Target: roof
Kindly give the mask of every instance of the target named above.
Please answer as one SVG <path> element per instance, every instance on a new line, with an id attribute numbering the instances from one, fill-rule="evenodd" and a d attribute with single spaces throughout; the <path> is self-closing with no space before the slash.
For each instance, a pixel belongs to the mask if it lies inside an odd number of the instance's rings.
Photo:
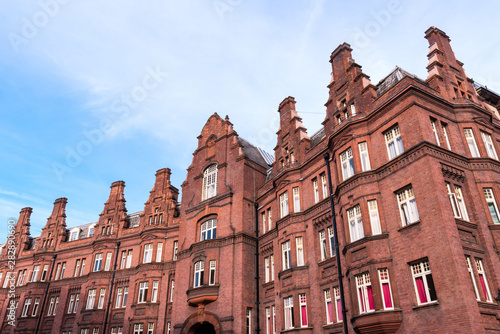
<path id="1" fill-rule="evenodd" d="M 419 81 L 423 82 L 425 85 L 425 82 L 423 81 L 415 75 L 408 72 L 397 66 L 396 67 L 391 73 L 381 80 L 380 81 L 377 85 L 377 95 L 380 96 L 382 95 L 405 77 L 407 76 Z"/>
<path id="2" fill-rule="evenodd" d="M 139 226 L 140 224 L 140 215 L 142 212 L 143 211 L 138 211 L 140 212 L 137 212 L 127 215 L 127 217 L 129 220 L 129 224 L 128 228 L 134 228 Z"/>
<path id="3" fill-rule="evenodd" d="M 311 136 L 311 145 L 310 147 L 312 148 L 319 144 L 325 137 L 325 130 L 323 126 L 322 128 L 315 133 Z"/>
<path id="4" fill-rule="evenodd" d="M 269 166 L 269 162 L 268 164 L 267 160 L 261 152 L 265 152 L 263 150 L 253 145 L 244 139 L 240 137 L 238 138 L 243 147 L 243 150 L 247 157 L 252 161 L 258 164 L 267 169 Z M 268 152 L 264 153 L 269 156 L 271 156 Z"/>

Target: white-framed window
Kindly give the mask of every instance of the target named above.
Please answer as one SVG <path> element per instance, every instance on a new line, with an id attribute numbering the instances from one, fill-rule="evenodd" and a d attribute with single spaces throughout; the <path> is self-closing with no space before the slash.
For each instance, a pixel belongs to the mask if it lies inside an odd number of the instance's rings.
<path id="1" fill-rule="evenodd" d="M 294 327 L 293 303 L 293 296 L 288 297 L 284 298 L 284 328 L 285 330 L 290 329 Z"/>
<path id="2" fill-rule="evenodd" d="M 76 313 L 77 301 L 77 297 L 79 297 L 79 294 L 71 294 L 69 299 L 67 312 L 68 314 L 75 313 Z"/>
<path id="3" fill-rule="evenodd" d="M 266 307 L 265 310 L 265 314 L 266 320 L 265 324 L 266 330 L 265 334 L 272 334 L 272 324 L 271 311 L 271 307 Z"/>
<path id="4" fill-rule="evenodd" d="M 40 299 L 41 298 L 37 297 L 34 302 L 32 311 L 31 316 L 36 316 L 38 311 L 38 308 L 40 303 Z M 47 315 L 49 316 L 52 315 L 53 311 L 53 306 L 55 298 L 56 297 L 51 297 L 51 301 L 49 305 L 49 311 Z M 55 316 L 55 311 L 54 314 Z"/>
<path id="5" fill-rule="evenodd" d="M 359 204 L 352 208 L 347 210 L 348 221 L 349 225 L 350 236 L 351 242 L 357 241 L 358 240 L 364 237 L 364 232 L 360 206 Z"/>
<path id="6" fill-rule="evenodd" d="M 316 203 L 318 203 L 320 199 L 319 196 L 319 190 L 317 177 L 312 180 L 313 185 L 314 199 L 315 204 Z"/>
<path id="7" fill-rule="evenodd" d="M 153 281 L 151 297 L 151 302 L 157 302 L 158 294 L 159 285 L 159 281 Z"/>
<path id="8" fill-rule="evenodd" d="M 56 314 L 57 309 L 59 300 L 59 296 L 56 296 L 55 301 L 54 307 L 53 310 L 52 315 L 55 316 Z"/>
<path id="9" fill-rule="evenodd" d="M 43 267 L 41 275 L 41 277 L 40 281 L 42 281 L 42 282 L 46 280 L 49 267 L 48 263 L 47 265 L 46 263 Z"/>
<path id="10" fill-rule="evenodd" d="M 351 112 L 351 116 L 355 116 L 356 114 L 356 110 L 354 102 L 350 105 Z"/>
<path id="11" fill-rule="evenodd" d="M 128 298 L 128 288 L 129 290 L 128 286 L 125 286 L 123 289 L 123 298 L 122 307 L 126 307 L 127 302 Z"/>
<path id="12" fill-rule="evenodd" d="M 296 239 L 295 237 L 296 243 L 297 261 L 297 266 L 303 266 L 304 264 L 304 253 L 303 238 L 301 237 L 297 237 Z"/>
<path id="13" fill-rule="evenodd" d="M 80 330 L 80 334 L 89 334 L 89 328 L 83 328 Z"/>
<path id="14" fill-rule="evenodd" d="M 376 200 L 369 200 L 368 202 L 367 200 L 369 210 L 372 235 L 377 235 L 382 233 L 378 209 L 377 202 Z"/>
<path id="15" fill-rule="evenodd" d="M 84 271 L 86 262 L 86 258 L 83 258 L 81 261 L 81 265 L 80 276 L 83 276 L 84 275 Z"/>
<path id="16" fill-rule="evenodd" d="M 143 323 L 136 323 L 138 324 L 134 324 L 134 330 L 133 334 L 143 334 L 143 331 L 144 327 Z"/>
<path id="17" fill-rule="evenodd" d="M 54 280 L 58 280 L 59 278 L 61 267 L 61 263 L 58 263 L 56 269 L 55 277 Z"/>
<path id="18" fill-rule="evenodd" d="M 163 243 L 162 242 L 158 242 L 160 243 L 157 243 L 156 262 L 161 262 L 162 260 L 163 247 Z"/>
<path id="19" fill-rule="evenodd" d="M 330 289 L 325 289 L 324 292 L 325 305 L 326 315 L 326 320 L 327 324 L 332 324 L 333 322 L 333 308 Z"/>
<path id="20" fill-rule="evenodd" d="M 455 218 L 459 218 L 464 220 L 469 221 L 469 219 L 463 196 L 461 187 L 457 185 L 453 185 L 446 181 L 446 187 L 449 199 L 452 207 L 453 213 Z"/>
<path id="21" fill-rule="evenodd" d="M 195 263 L 194 270 L 194 277 L 193 286 L 194 288 L 199 287 L 203 285 L 204 267 L 204 261 L 199 261 Z"/>
<path id="22" fill-rule="evenodd" d="M 300 196 L 299 187 L 294 187 L 293 189 L 292 187 L 293 194 L 294 212 L 300 212 Z"/>
<path id="23" fill-rule="evenodd" d="M 399 126 L 395 126 L 384 134 L 389 157 L 389 159 L 392 159 L 401 154 L 404 152 L 404 148 L 402 140 L 400 131 Z"/>
<path id="24" fill-rule="evenodd" d="M 79 276 L 80 272 L 80 261 L 82 260 L 78 259 L 77 258 L 75 266 L 74 277 L 75 277 Z"/>
<path id="25" fill-rule="evenodd" d="M 204 172 L 203 183 L 202 196 L 202 200 L 205 200 L 210 198 L 216 196 L 217 192 L 217 165 L 213 164 L 206 168 Z"/>
<path id="26" fill-rule="evenodd" d="M 132 259 L 133 250 L 131 249 L 132 250 L 128 250 L 126 264 L 126 268 L 130 268 L 131 267 Z"/>
<path id="27" fill-rule="evenodd" d="M 154 334 L 154 322 L 148 322 L 148 329 L 147 334 Z"/>
<path id="28" fill-rule="evenodd" d="M 319 237 L 320 249 L 321 259 L 322 261 L 326 259 L 327 257 L 327 248 L 326 241 L 325 232 L 326 231 L 323 230 L 319 231 Z"/>
<path id="29" fill-rule="evenodd" d="M 328 188 L 327 177 L 325 173 L 324 173 L 320 174 L 320 175 L 322 187 L 323 199 L 327 198 L 328 196 Z M 318 199 L 319 201 L 319 198 Z"/>
<path id="30" fill-rule="evenodd" d="M 146 282 L 140 282 L 139 285 L 138 299 L 138 303 L 144 303 L 147 301 L 147 297 L 149 285 L 149 282 L 145 281 Z"/>
<path id="31" fill-rule="evenodd" d="M 274 256 L 272 253 L 270 256 L 270 261 L 271 271 L 270 280 L 273 281 L 274 281 Z"/>
<path id="32" fill-rule="evenodd" d="M 90 289 L 88 292 L 87 302 L 86 307 L 86 309 L 93 309 L 94 307 L 96 295 L 96 289 Z"/>
<path id="33" fill-rule="evenodd" d="M 272 316 L 272 324 L 273 322 L 272 328 L 273 326 L 272 330 L 272 333 L 275 334 L 276 334 L 276 320 L 275 305 L 273 305 L 271 306 Z"/>
<path id="34" fill-rule="evenodd" d="M 441 123 L 441 125 L 446 144 L 448 149 L 451 150 L 451 146 L 448 134 L 447 125 L 443 123 Z"/>
<path id="35" fill-rule="evenodd" d="M 122 305 L 123 291 L 123 287 L 118 287 L 117 290 L 116 295 L 115 308 L 120 308 Z"/>
<path id="36" fill-rule="evenodd" d="M 30 282 L 36 282 L 37 280 L 38 274 L 40 269 L 40 265 L 35 265 L 33 268 L 32 274 L 30 280 Z"/>
<path id="37" fill-rule="evenodd" d="M 66 266 L 66 262 L 63 262 L 62 264 L 61 271 L 59 279 L 63 279 L 64 277 L 65 270 Z"/>
<path id="38" fill-rule="evenodd" d="M 94 327 L 93 330 L 93 334 L 99 334 L 99 328 L 98 327 Z"/>
<path id="39" fill-rule="evenodd" d="M 492 299 L 489 287 L 483 265 L 482 260 L 476 258 L 475 260 L 476 266 L 477 272 L 478 270 L 479 279 L 482 289 L 482 297 L 488 302 L 492 302 Z"/>
<path id="40" fill-rule="evenodd" d="M 209 264 L 210 266 L 209 271 L 209 285 L 215 285 L 215 281 L 216 275 L 215 277 L 216 271 L 216 261 L 214 260 L 210 260 Z"/>
<path id="41" fill-rule="evenodd" d="M 97 224 L 93 224 L 89 226 L 87 237 L 91 237 L 94 236 L 95 229 L 95 225 Z"/>
<path id="42" fill-rule="evenodd" d="M 70 230 L 70 236 L 69 241 L 73 241 L 78 240 L 79 232 L 80 234 L 80 229 L 78 228 L 74 228 Z"/>
<path id="43" fill-rule="evenodd" d="M 109 271 L 111 266 L 112 254 L 111 252 L 108 252 L 106 255 L 105 267 L 104 268 L 105 271 Z"/>
<path id="44" fill-rule="evenodd" d="M 271 208 L 270 208 L 267 210 L 268 214 L 268 230 L 271 230 L 272 228 L 272 219 Z"/>
<path id="45" fill-rule="evenodd" d="M 29 308 L 31 304 L 31 298 L 26 298 L 24 302 L 24 303 L 21 316 L 24 317 L 26 317 L 28 314 Z"/>
<path id="46" fill-rule="evenodd" d="M 436 143 L 438 146 L 442 146 L 441 145 L 439 138 L 438 131 L 436 123 L 436 121 L 431 119 L 431 128 L 432 128 Z"/>
<path id="47" fill-rule="evenodd" d="M 171 280 L 170 298 L 169 301 L 172 302 L 173 302 L 173 298 L 174 292 L 175 281 L 173 280 Z"/>
<path id="48" fill-rule="evenodd" d="M 308 325 L 307 309 L 306 294 L 299 294 L 299 303 L 300 311 L 301 323 L 301 327 L 307 327 Z"/>
<path id="49" fill-rule="evenodd" d="M 174 241 L 173 250 L 173 261 L 176 261 L 177 259 L 178 245 L 178 241 L 176 240 Z"/>
<path id="50" fill-rule="evenodd" d="M 251 334 L 252 332 L 251 319 L 252 321 L 252 310 L 251 308 L 247 308 L 246 313 L 246 334 Z"/>
<path id="51" fill-rule="evenodd" d="M 495 149 L 491 135 L 485 132 L 481 131 L 481 135 L 488 155 L 490 158 L 498 160 L 498 156 Z"/>
<path id="52" fill-rule="evenodd" d="M 341 165 L 342 169 L 343 180 L 345 180 L 355 174 L 354 164 L 353 157 L 352 149 L 350 148 L 340 154 Z"/>
<path id="53" fill-rule="evenodd" d="M 360 314 L 366 313 L 374 311 L 374 307 L 373 294 L 371 285 L 370 274 L 368 273 L 364 273 L 356 276 L 355 275 L 359 307 Z"/>
<path id="54" fill-rule="evenodd" d="M 371 170 L 371 166 L 369 156 L 367 144 L 366 140 L 365 142 L 360 142 L 358 145 L 361 163 L 362 169 L 362 171 L 366 171 Z"/>
<path id="55" fill-rule="evenodd" d="M 437 300 L 437 297 L 432 276 L 429 263 L 428 261 L 423 261 L 418 263 L 412 264 L 411 267 L 414 284 L 417 300 L 418 305 L 426 304 L 431 303 Z"/>
<path id="56" fill-rule="evenodd" d="M 499 211 L 493 192 L 492 188 L 483 188 L 484 195 L 486 200 L 489 211 L 494 224 L 500 224 L 500 218 Z"/>
<path id="57" fill-rule="evenodd" d="M 150 244 L 145 244 L 144 248 L 143 263 L 150 263 L 152 260 L 153 247 L 153 243 L 148 243 Z"/>
<path id="58" fill-rule="evenodd" d="M 388 268 L 383 268 L 385 269 L 380 269 L 378 270 L 382 296 L 383 303 L 384 309 L 392 309 L 394 308 L 392 295 Z"/>
<path id="59" fill-rule="evenodd" d="M 328 226 L 330 227 L 327 227 L 328 236 L 330 251 L 330 255 L 331 257 L 335 256 L 335 243 L 333 227 L 332 226 Z"/>
<path id="60" fill-rule="evenodd" d="M 472 267 L 471 260 L 469 256 L 465 256 L 466 262 L 467 267 L 473 288 L 475 294 L 476 300 L 480 301 L 480 298 L 474 274 Z"/>
<path id="61" fill-rule="evenodd" d="M 263 229 L 262 230 L 262 234 L 266 233 L 266 227 L 267 229 L 266 222 L 266 213 L 264 210 L 261 214 L 262 224 Z"/>
<path id="62" fill-rule="evenodd" d="M 265 267 L 265 283 L 269 282 L 270 280 L 270 257 L 265 257 L 264 261 Z"/>
<path id="63" fill-rule="evenodd" d="M 403 226 L 405 226 L 418 221 L 419 217 L 415 198 L 414 193 L 412 187 L 407 188 L 396 193 L 398 202 L 401 219 Z"/>
<path id="64" fill-rule="evenodd" d="M 288 192 L 286 190 L 284 193 L 279 196 L 280 202 L 281 219 L 282 218 L 289 214 L 288 196 Z"/>
<path id="65" fill-rule="evenodd" d="M 106 290 L 105 288 L 101 288 L 98 300 L 98 304 L 97 308 L 100 309 L 102 309 L 104 307 L 105 297 Z"/>
<path id="66" fill-rule="evenodd" d="M 285 241 L 287 242 L 282 243 L 282 261 L 283 265 L 282 266 L 283 270 L 287 270 L 287 269 L 291 268 L 292 264 L 291 263 L 291 252 L 290 241 Z"/>
<path id="67" fill-rule="evenodd" d="M 342 309 L 340 295 L 340 291 L 339 287 L 336 287 L 332 290 L 334 291 L 334 295 L 336 311 L 336 316 L 337 322 L 342 322 L 343 317 L 342 313 Z"/>
<path id="68" fill-rule="evenodd" d="M 25 270 L 20 271 L 18 278 L 17 286 L 22 286 L 24 283 L 26 277 L 27 271 L 27 269 L 23 269 Z M 0 283 L 2 278 L 3 273 L 4 272 L 0 273 Z"/>
<path id="69" fill-rule="evenodd" d="M 201 229 L 200 227 L 201 232 L 201 236 L 200 241 L 202 241 L 216 238 L 216 229 L 217 223 L 216 219 L 211 219 L 201 224 Z"/>
<path id="70" fill-rule="evenodd" d="M 469 149 L 472 157 L 476 157 L 474 158 L 480 157 L 480 155 L 477 146 L 472 129 L 473 128 L 464 128 L 464 132 Z"/>
<path id="71" fill-rule="evenodd" d="M 99 253 L 95 255 L 94 270 L 92 271 L 96 272 L 101 270 L 103 255 L 103 253 Z"/>
<path id="72" fill-rule="evenodd" d="M 167 330 L 166 334 L 171 334 L 171 325 L 170 321 L 168 322 L 167 323 Z"/>

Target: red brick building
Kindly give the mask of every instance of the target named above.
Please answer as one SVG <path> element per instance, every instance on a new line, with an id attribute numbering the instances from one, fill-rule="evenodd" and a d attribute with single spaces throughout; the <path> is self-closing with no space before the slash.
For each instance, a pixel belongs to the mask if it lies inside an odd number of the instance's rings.
<path id="1" fill-rule="evenodd" d="M 178 201 L 178 189 L 170 184 L 170 169 L 159 170 L 143 212 L 128 214 L 125 205 L 123 181 L 113 182 L 109 198 L 97 222 L 75 227 L 65 226 L 65 198 L 58 199 L 40 237 L 29 236 L 31 207 L 22 209 L 14 231 L 16 268 L 9 268 L 9 243 L 3 247 L 0 262 L 0 304 L 1 333 L 69 333 L 73 334 L 110 333 L 342 333 L 342 319 L 326 165 L 323 155 L 329 153 L 338 236 L 349 333 L 495 333 L 500 331 L 498 292 L 500 285 L 500 161 L 500 96 L 470 79 L 452 51 L 448 35 L 433 26 L 426 31 L 429 47 L 428 76 L 424 81 L 398 67 L 375 86 L 352 58 L 350 45 L 342 44 L 331 54 L 332 73 L 323 128 L 309 137 L 295 108 L 295 99 L 288 96 L 279 106 L 280 121 L 273 163 L 264 152 L 239 137 L 228 118 L 211 115 L 198 138 L 198 145 L 182 188 L 182 206 Z"/>

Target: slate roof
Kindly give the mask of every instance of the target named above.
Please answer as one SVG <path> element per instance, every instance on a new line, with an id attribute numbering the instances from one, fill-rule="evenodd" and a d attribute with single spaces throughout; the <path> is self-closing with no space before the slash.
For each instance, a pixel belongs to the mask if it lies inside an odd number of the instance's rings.
<path id="1" fill-rule="evenodd" d="M 377 95 L 380 96 L 382 95 L 405 77 L 407 76 L 419 81 L 427 86 L 427 83 L 419 78 L 415 75 L 408 72 L 397 66 L 391 73 L 381 80 L 377 85 Z"/>
<path id="2" fill-rule="evenodd" d="M 263 167 L 268 168 L 269 166 L 268 162 L 266 160 L 260 150 L 263 150 L 255 146 L 250 143 L 244 139 L 240 137 L 239 136 L 239 140 L 243 147 L 244 152 L 250 160 L 262 166 Z"/>
<path id="3" fill-rule="evenodd" d="M 315 133 L 311 136 L 311 148 L 312 148 L 319 144 L 325 137 L 325 131 L 323 126 L 322 128 Z"/>

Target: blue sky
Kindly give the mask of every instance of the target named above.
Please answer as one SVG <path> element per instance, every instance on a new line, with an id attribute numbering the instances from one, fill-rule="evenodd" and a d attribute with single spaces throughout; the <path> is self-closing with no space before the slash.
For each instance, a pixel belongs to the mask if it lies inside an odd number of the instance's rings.
<path id="1" fill-rule="evenodd" d="M 353 48 L 353 56 L 375 84 L 397 65 L 425 80 L 428 44 L 424 37 L 425 30 L 434 25 L 450 35 L 457 58 L 463 62 L 468 76 L 500 93 L 500 26 L 498 22 L 499 2 L 441 1 L 254 1 L 246 0 L 170 1 L 97 1 L 45 0 L 25 2 L 4 1 L 0 3 L 0 158 L 0 224 L 6 224 L 9 217 L 17 218 L 22 207 L 32 206 L 31 235 L 38 235 L 50 214 L 55 198 L 68 197 L 67 224 L 71 226 L 96 221 L 109 194 L 109 187 L 114 180 L 126 181 L 125 195 L 129 212 L 141 211 L 153 185 L 155 170 L 166 167 L 172 168 L 172 183 L 180 189 L 197 143 L 197 136 L 210 114 L 228 115 L 239 135 L 273 153 L 277 128 L 277 106 L 288 95 L 296 97 L 298 110 L 310 135 L 319 129 L 324 116 L 330 72 L 329 55 L 340 44 L 347 41 Z M 0 243 L 6 239 L 6 229 L 0 229 Z"/>

